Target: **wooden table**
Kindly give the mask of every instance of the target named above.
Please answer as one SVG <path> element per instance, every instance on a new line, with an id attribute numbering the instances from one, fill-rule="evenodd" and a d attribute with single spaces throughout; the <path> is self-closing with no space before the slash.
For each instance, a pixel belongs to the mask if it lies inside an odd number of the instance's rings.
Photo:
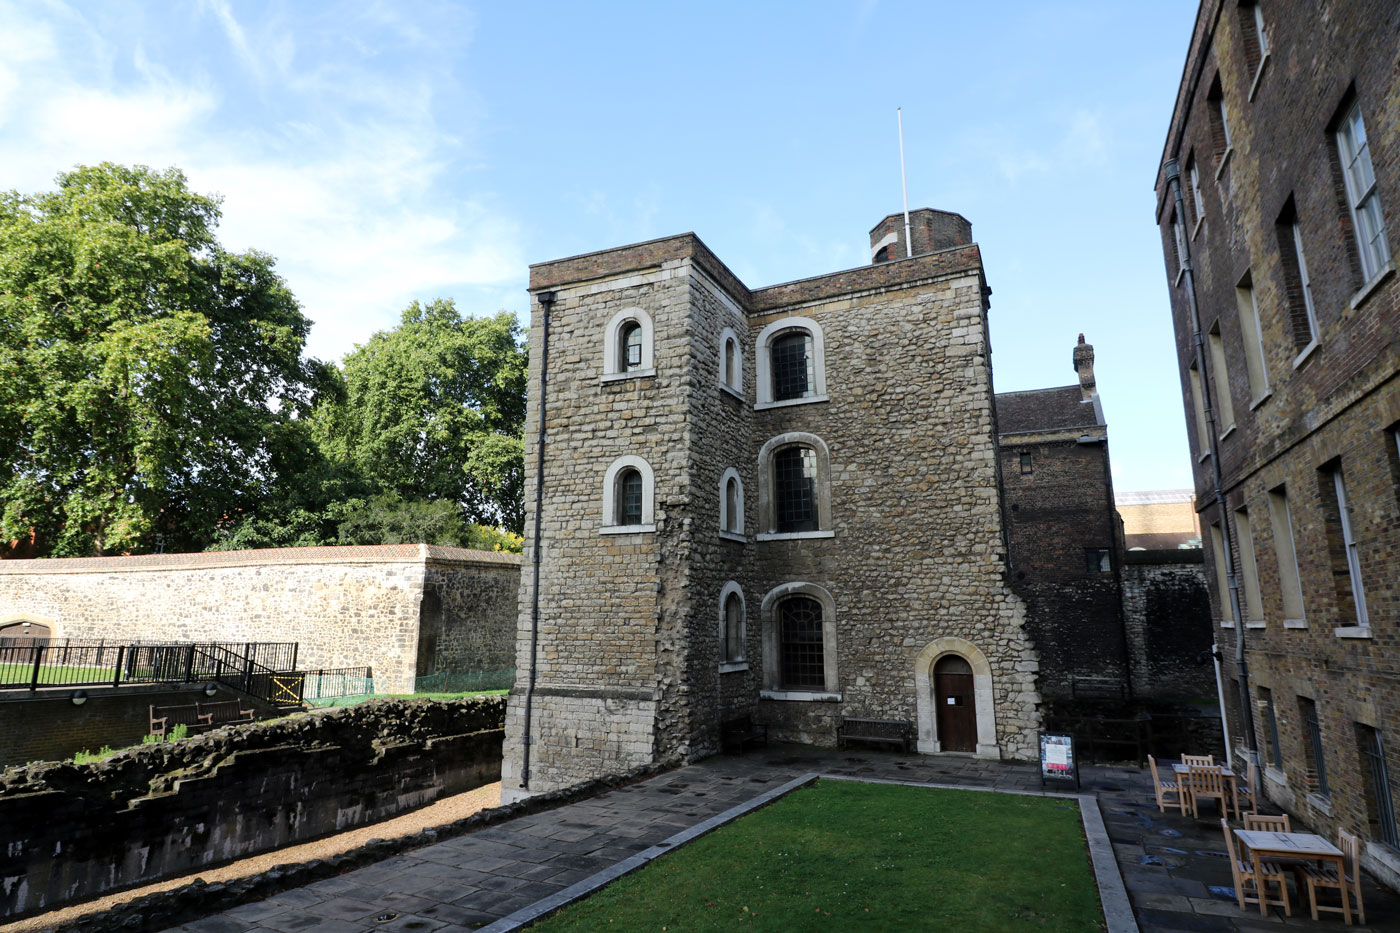
<path id="1" fill-rule="evenodd" d="M 1190 766 L 1178 762 L 1173 764 L 1173 771 L 1177 777 L 1177 782 L 1179 790 L 1183 795 L 1190 792 L 1190 785 L 1189 778 Z M 1236 787 L 1237 775 L 1228 767 L 1221 765 L 1215 765 L 1221 769 L 1222 775 L 1229 787 L 1230 800 L 1236 800 L 1238 796 Z M 1222 815 L 1228 818 L 1229 801 L 1222 801 Z M 1237 811 L 1237 817 L 1241 816 Z"/>
<path id="2" fill-rule="evenodd" d="M 1286 833 L 1270 831 L 1252 831 L 1237 829 L 1233 831 L 1238 840 L 1250 850 L 1255 879 L 1261 878 L 1261 861 L 1266 858 L 1316 859 L 1331 862 L 1335 865 L 1339 879 L 1344 880 L 1341 889 L 1342 910 L 1347 926 L 1352 923 L 1348 888 L 1345 882 L 1343 855 L 1340 849 L 1323 837 L 1310 833 Z M 1267 899 L 1260 897 L 1261 914 L 1268 914 Z"/>

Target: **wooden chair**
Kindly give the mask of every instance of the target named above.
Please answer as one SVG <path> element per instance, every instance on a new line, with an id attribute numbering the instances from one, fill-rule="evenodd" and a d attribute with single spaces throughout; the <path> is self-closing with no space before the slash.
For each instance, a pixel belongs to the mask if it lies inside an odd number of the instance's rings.
<path id="1" fill-rule="evenodd" d="M 1188 766 L 1214 766 L 1214 755 L 1185 755 L 1184 753 L 1181 757 L 1182 764 Z"/>
<path id="2" fill-rule="evenodd" d="M 1226 818 L 1220 820 L 1225 837 L 1226 851 L 1230 861 L 1234 886 L 1240 911 L 1245 911 L 1248 904 L 1260 904 L 1263 897 L 1266 906 L 1283 906 L 1286 916 L 1291 917 L 1291 905 L 1287 885 L 1287 877 L 1283 868 L 1270 861 L 1260 861 L 1261 877 L 1255 877 L 1253 861 L 1245 851 L 1243 858 L 1236 850 L 1236 840 Z M 1276 899 L 1269 896 L 1268 886 L 1270 882 L 1277 883 L 1280 896 Z"/>
<path id="3" fill-rule="evenodd" d="M 1257 795 L 1259 784 L 1259 775 L 1258 766 L 1252 762 L 1247 765 L 1246 782 L 1241 783 L 1237 776 L 1234 782 L 1234 806 L 1237 814 L 1243 813 L 1242 798 L 1248 798 L 1251 805 L 1250 809 L 1255 812 L 1259 810 Z"/>
<path id="4" fill-rule="evenodd" d="M 1248 831 L 1268 831 L 1288 833 L 1292 832 L 1290 825 L 1290 817 L 1286 814 L 1279 816 L 1271 816 L 1252 812 L 1242 814 L 1244 829 Z"/>
<path id="5" fill-rule="evenodd" d="M 1347 924 L 1352 924 L 1351 914 L 1354 909 L 1360 924 L 1365 925 L 1364 905 L 1362 900 L 1358 857 L 1359 853 L 1359 841 L 1357 836 L 1338 830 L 1338 846 L 1343 852 L 1343 877 L 1338 878 L 1334 865 L 1321 865 L 1310 862 L 1302 863 L 1294 867 L 1300 889 L 1306 885 L 1311 908 L 1312 919 L 1316 921 L 1320 911 L 1342 913 Z M 1341 892 L 1344 884 L 1348 887 L 1351 899 L 1351 909 L 1342 906 L 1318 905 L 1317 888 L 1333 888 Z"/>
<path id="6" fill-rule="evenodd" d="M 1182 815 L 1185 815 L 1187 804 L 1186 798 L 1179 784 L 1174 780 L 1164 781 L 1160 778 L 1157 764 L 1153 756 L 1148 755 L 1148 760 L 1153 780 L 1154 790 L 1159 811 L 1164 812 L 1167 805 L 1172 804 L 1179 807 Z"/>
<path id="7" fill-rule="evenodd" d="M 1198 806 L 1201 799 L 1218 799 L 1222 817 L 1229 818 L 1229 794 L 1222 768 L 1218 766 L 1209 766 L 1191 765 L 1188 774 L 1188 791 L 1190 795 L 1190 803 L 1193 817 L 1199 818 Z"/>

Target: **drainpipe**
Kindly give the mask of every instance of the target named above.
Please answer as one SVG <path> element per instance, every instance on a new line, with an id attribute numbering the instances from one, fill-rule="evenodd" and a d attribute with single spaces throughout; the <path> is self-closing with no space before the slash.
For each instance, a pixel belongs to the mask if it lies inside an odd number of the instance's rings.
<path id="1" fill-rule="evenodd" d="M 541 543 L 542 509 L 546 436 L 546 400 L 547 396 L 549 332 L 552 306 L 557 296 L 554 291 L 542 291 L 535 297 L 543 310 L 537 452 L 532 564 L 532 596 L 529 674 L 525 696 L 521 782 L 519 787 L 529 790 L 530 775 L 532 704 L 537 681 L 537 662 L 540 604 L 539 594 L 542 548 Z"/>
<path id="2" fill-rule="evenodd" d="M 1232 554 L 1232 535 L 1223 484 L 1221 462 L 1214 410 L 1212 404 L 1204 338 L 1201 326 L 1188 237 L 1181 236 L 1181 261 L 1193 333 L 1196 366 L 1200 381 L 1202 405 L 1207 423 L 1207 439 L 1212 467 L 1213 494 L 1219 515 L 1231 611 L 1235 629 L 1235 663 L 1238 677 L 1241 730 L 1248 754 L 1254 762 L 1258 762 L 1258 752 L 1251 708 L 1245 647 L 1246 634 L 1240 605 L 1239 582 Z M 1177 218 L 1184 223 L 1185 214 L 1179 164 L 1176 159 L 1169 159 L 1164 166 L 1165 177 L 1170 186 Z M 1221 691 L 1221 707 L 1222 727 L 1228 721 Z M 1232 750 L 1226 746 L 1226 761 L 1230 761 Z"/>

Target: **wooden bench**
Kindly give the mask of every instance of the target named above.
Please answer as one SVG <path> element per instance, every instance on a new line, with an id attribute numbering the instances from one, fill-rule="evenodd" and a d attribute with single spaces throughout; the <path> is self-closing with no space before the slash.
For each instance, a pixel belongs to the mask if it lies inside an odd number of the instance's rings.
<path id="1" fill-rule="evenodd" d="M 860 742 L 883 746 L 895 747 L 907 753 L 911 750 L 913 737 L 913 725 L 906 721 L 898 721 L 863 719 L 843 719 L 838 731 L 838 747 L 847 748 L 851 742 Z"/>
<path id="2" fill-rule="evenodd" d="M 746 715 L 721 722 L 721 747 L 723 751 L 741 753 L 749 746 L 767 745 L 767 725 L 754 723 L 750 715 Z"/>
<path id="3" fill-rule="evenodd" d="M 243 708 L 237 700 L 166 706 L 150 705 L 150 734 L 166 737 L 175 726 L 184 724 L 191 735 L 230 723 L 253 722 L 255 717 L 254 709 Z"/>

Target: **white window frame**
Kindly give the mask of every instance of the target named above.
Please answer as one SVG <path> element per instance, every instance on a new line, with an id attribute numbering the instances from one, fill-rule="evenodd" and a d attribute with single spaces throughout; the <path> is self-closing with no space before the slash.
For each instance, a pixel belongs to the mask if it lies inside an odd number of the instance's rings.
<path id="1" fill-rule="evenodd" d="M 742 399 L 744 390 L 744 354 L 743 345 L 733 327 L 724 327 L 720 336 L 719 383 L 721 388 Z M 727 353 L 731 340 L 734 348 L 732 362 L 734 380 L 730 379 L 730 359 Z"/>
<path id="2" fill-rule="evenodd" d="M 743 542 L 747 540 L 745 533 L 745 506 L 743 482 L 737 468 L 731 467 L 725 469 L 720 479 L 719 492 L 720 537 Z M 728 484 L 732 480 L 737 486 L 737 507 L 735 515 L 730 516 L 729 512 L 727 490 Z"/>
<path id="3" fill-rule="evenodd" d="M 1339 514 L 1344 547 L 1356 615 L 1356 626 L 1339 627 L 1337 631 L 1338 635 L 1357 634 L 1346 630 L 1355 628 L 1364 630 L 1369 634 L 1370 624 L 1362 580 L 1358 546 L 1353 531 L 1343 471 L 1339 462 L 1330 470 L 1332 477 Z"/>
<path id="4" fill-rule="evenodd" d="M 1268 503 L 1276 557 L 1278 563 L 1284 628 L 1306 628 L 1306 613 L 1297 558 L 1296 545 L 1286 487 L 1280 486 L 1268 492 Z"/>
<path id="5" fill-rule="evenodd" d="M 1209 528 L 1213 561 L 1215 569 L 1216 588 L 1220 614 L 1219 624 L 1221 628 L 1234 628 L 1233 607 L 1230 594 L 1227 564 L 1226 560 L 1224 536 L 1219 522 L 1212 522 Z"/>
<path id="6" fill-rule="evenodd" d="M 1246 627 L 1257 628 L 1265 626 L 1265 617 L 1262 604 L 1262 593 L 1259 580 L 1251 521 L 1247 507 L 1243 507 L 1235 511 L 1235 526 L 1240 554 L 1240 571 L 1244 593 L 1244 602 L 1243 611 Z"/>
<path id="7" fill-rule="evenodd" d="M 644 458 L 634 455 L 625 455 L 614 460 L 607 469 L 604 476 L 602 494 L 602 524 L 599 530 L 601 534 L 636 534 L 654 532 L 654 475 L 652 469 Z M 617 525 L 617 481 L 620 473 L 627 468 L 635 468 L 642 477 L 642 506 L 641 523 L 633 525 Z"/>
<path id="8" fill-rule="evenodd" d="M 830 592 L 820 585 L 806 582 L 791 582 L 776 587 L 765 595 L 761 605 L 763 685 L 759 695 L 763 699 L 797 701 L 841 701 L 837 663 L 836 622 L 836 607 Z M 784 690 L 780 688 L 780 644 L 775 612 L 778 603 L 787 596 L 808 596 L 821 604 L 823 616 L 823 660 L 825 687 L 824 691 L 796 690 Z"/>
<path id="9" fill-rule="evenodd" d="M 1241 325 L 1246 361 L 1246 368 L 1252 396 L 1250 408 L 1257 407 L 1271 394 L 1267 368 L 1267 357 L 1257 299 L 1250 274 L 1246 273 L 1236 287 L 1237 308 Z"/>
<path id="10" fill-rule="evenodd" d="M 1235 429 L 1236 425 L 1225 354 L 1225 348 L 1220 324 L 1217 319 L 1207 334 L 1210 353 L 1211 373 L 1215 391 L 1214 396 L 1214 410 L 1218 414 L 1217 425 L 1219 436 L 1222 440 Z"/>
<path id="11" fill-rule="evenodd" d="M 1185 271 L 1186 245 L 1185 232 L 1180 218 L 1174 212 L 1171 221 L 1172 229 L 1177 251 L 1178 267 L 1175 278 L 1174 284 L 1179 284 Z"/>
<path id="12" fill-rule="evenodd" d="M 824 338 L 821 326 L 810 318 L 793 316 L 774 321 L 761 330 L 755 343 L 755 354 L 757 391 L 755 409 L 762 409 L 823 402 L 829 401 L 825 371 Z M 805 331 L 810 335 L 812 343 L 812 394 L 800 398 L 775 401 L 772 381 L 771 344 L 774 339 L 791 331 Z"/>
<path id="13" fill-rule="evenodd" d="M 1211 446 L 1208 422 L 1205 416 L 1203 386 L 1199 369 L 1194 360 L 1188 369 L 1188 377 L 1190 384 L 1192 401 L 1195 417 L 1197 444 L 1199 448 L 1197 460 L 1202 461 L 1211 454 Z"/>
<path id="14" fill-rule="evenodd" d="M 1291 228 L 1301 287 L 1310 333 L 1310 341 L 1297 355 L 1293 364 L 1295 368 L 1306 358 L 1319 343 L 1320 333 L 1312 291 L 1303 248 L 1300 225 L 1294 219 Z"/>
<path id="15" fill-rule="evenodd" d="M 1258 40 L 1261 61 L 1270 54 L 1270 46 L 1260 4 L 1256 1 L 1253 5 L 1253 13 Z"/>
<path id="16" fill-rule="evenodd" d="M 608 322 L 604 330 L 602 382 L 655 376 L 654 343 L 654 328 L 651 316 L 643 309 L 634 306 L 618 311 Z M 623 327 L 630 322 L 635 322 L 641 326 L 641 361 L 638 367 L 628 369 L 621 354 L 620 340 Z"/>
<path id="17" fill-rule="evenodd" d="M 1348 110 L 1336 132 L 1336 136 L 1355 237 L 1362 267 L 1364 283 L 1368 284 L 1389 268 L 1390 254 L 1374 171 L 1360 106 L 1357 100 Z M 1361 141 L 1358 145 L 1356 139 L 1359 128 Z"/>
<path id="18" fill-rule="evenodd" d="M 760 448 L 758 460 L 759 480 L 758 525 L 757 541 L 767 541 L 834 537 L 831 506 L 831 474 L 829 448 L 818 436 L 803 432 L 789 432 L 770 439 Z M 818 531 L 776 532 L 775 480 L 772 473 L 774 456 L 779 451 L 793 446 L 809 447 L 815 451 L 817 464 L 817 487 Z"/>
<path id="19" fill-rule="evenodd" d="M 1204 200 L 1201 191 L 1199 169 L 1198 163 L 1193 154 L 1188 165 L 1188 171 L 1197 217 L 1192 234 L 1193 238 L 1199 230 L 1205 218 Z"/>
<path id="20" fill-rule="evenodd" d="M 719 654 L 720 660 L 718 667 L 720 673 L 749 670 L 749 665 L 746 652 L 747 644 L 747 619 L 746 602 L 742 588 L 739 583 L 731 580 L 724 585 L 719 595 L 718 620 Z M 740 611 L 740 658 L 730 660 L 726 658 L 727 643 L 726 638 L 726 609 L 730 595 L 738 596 Z"/>

